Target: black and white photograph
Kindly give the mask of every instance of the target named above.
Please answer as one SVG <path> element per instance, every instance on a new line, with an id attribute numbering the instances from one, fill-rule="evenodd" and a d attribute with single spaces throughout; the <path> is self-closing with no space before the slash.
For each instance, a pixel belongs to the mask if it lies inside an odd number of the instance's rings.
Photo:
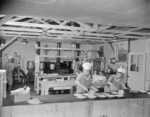
<path id="1" fill-rule="evenodd" d="M 150 0 L 0 0 L 0 117 L 150 117 Z"/>

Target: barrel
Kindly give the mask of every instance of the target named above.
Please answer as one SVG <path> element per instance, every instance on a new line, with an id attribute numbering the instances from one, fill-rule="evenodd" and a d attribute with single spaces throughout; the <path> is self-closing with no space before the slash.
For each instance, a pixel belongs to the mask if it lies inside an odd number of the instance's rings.
<path id="1" fill-rule="evenodd" d="M 35 65 L 34 61 L 27 61 L 27 69 L 30 70 L 34 70 L 35 69 Z"/>

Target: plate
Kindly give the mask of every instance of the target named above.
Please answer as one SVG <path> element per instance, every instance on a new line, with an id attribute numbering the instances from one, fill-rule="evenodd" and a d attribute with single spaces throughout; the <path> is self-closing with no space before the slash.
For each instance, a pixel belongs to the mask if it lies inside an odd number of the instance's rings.
<path id="1" fill-rule="evenodd" d="M 82 94 L 72 94 L 75 96 L 80 96 Z"/>
<path id="2" fill-rule="evenodd" d="M 106 98 L 108 94 L 109 96 L 109 93 L 101 93 L 101 94 L 106 96 Z"/>
<path id="3" fill-rule="evenodd" d="M 109 95 L 111 94 L 107 95 L 108 98 L 112 98 L 116 96 L 114 95 Z"/>
<path id="4" fill-rule="evenodd" d="M 112 94 L 117 95 L 118 95 L 118 92 L 112 92 Z"/>
<path id="5" fill-rule="evenodd" d="M 87 97 L 88 95 L 89 97 L 89 93 L 84 93 L 83 95 Z"/>
<path id="6" fill-rule="evenodd" d="M 131 88 L 130 93 L 138 93 L 140 92 L 136 90 L 132 90 Z"/>
<path id="7" fill-rule="evenodd" d="M 88 98 L 93 99 L 97 97 L 98 96 L 90 95 L 89 94 Z"/>
<path id="8" fill-rule="evenodd" d="M 143 90 L 138 91 L 141 93 L 147 93 L 147 91 Z"/>
<path id="9" fill-rule="evenodd" d="M 150 95 L 150 92 L 146 93 Z"/>
<path id="10" fill-rule="evenodd" d="M 124 97 L 124 95 L 114 95 L 119 98 Z"/>
<path id="11" fill-rule="evenodd" d="M 39 101 L 41 100 L 34 98 L 36 99 L 31 99 L 27 101 L 29 104 L 38 104 L 43 103 Z"/>
<path id="12" fill-rule="evenodd" d="M 102 98 L 106 98 L 106 96 L 101 94 L 95 94 L 97 97 Z"/>
<path id="13" fill-rule="evenodd" d="M 83 96 L 75 96 L 79 99 L 85 99 L 87 97 Z"/>
<path id="14" fill-rule="evenodd" d="M 118 93 L 120 95 L 124 95 L 124 90 L 119 90 Z"/>
<path id="15" fill-rule="evenodd" d="M 85 99 L 86 97 L 81 94 L 74 94 L 74 96 L 75 96 L 79 99 Z"/>

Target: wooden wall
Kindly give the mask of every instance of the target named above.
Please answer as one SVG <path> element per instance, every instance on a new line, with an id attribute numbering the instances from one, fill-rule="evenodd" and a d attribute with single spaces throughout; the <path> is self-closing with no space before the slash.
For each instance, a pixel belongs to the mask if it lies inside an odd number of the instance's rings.
<path id="1" fill-rule="evenodd" d="M 2 51 L 2 58 L 3 68 L 5 64 L 8 60 L 8 56 L 9 54 L 13 56 L 13 57 L 17 55 L 16 54 L 20 56 L 21 60 L 20 61 L 21 68 L 26 72 L 27 72 L 27 61 L 34 61 L 35 51 L 35 42 L 31 41 L 29 43 L 25 44 L 24 45 L 21 41 L 17 41 L 15 42 L 6 48 Z"/>
<path id="2" fill-rule="evenodd" d="M 5 64 L 8 60 L 8 55 L 16 56 L 15 55 L 15 54 L 20 55 L 20 64 L 22 69 L 27 73 L 27 61 L 34 61 L 35 59 L 35 41 L 30 41 L 26 44 L 24 44 L 19 40 L 17 41 L 16 41 L 12 44 L 6 48 L 2 51 L 2 66 L 4 67 Z M 99 44 L 81 44 L 80 47 L 80 49 L 91 50 L 99 50 Z M 46 41 L 42 41 L 40 44 L 41 47 L 43 47 L 47 46 L 49 48 L 57 48 L 57 43 L 55 42 Z M 48 54 L 46 55 L 55 56 L 57 55 L 57 51 L 44 50 L 40 50 L 40 54 L 43 55 Z M 64 56 L 68 56 L 69 59 L 71 57 L 69 56 L 74 56 L 74 52 L 72 51 L 61 51 L 61 55 Z M 71 43 L 61 43 L 61 48 L 66 48 L 75 49 L 76 47 L 71 46 Z M 88 58 L 93 59 L 98 58 L 98 54 L 95 52 L 88 52 Z M 39 58 L 43 61 L 47 60 L 53 62 L 57 61 L 55 60 L 57 59 L 43 58 Z M 83 53 L 80 54 L 81 58 L 83 57 Z"/>
<path id="3" fill-rule="evenodd" d="M 115 99 L 110 100 L 92 101 L 73 102 L 55 103 L 46 104 L 34 105 L 24 105 L 0 107 L 0 117 L 149 117 L 150 115 L 150 99 L 148 98 L 140 98 L 138 99 L 119 99 L 115 100 Z"/>
<path id="4" fill-rule="evenodd" d="M 130 48 L 130 52 L 137 52 L 137 53 L 141 52 L 145 52 L 146 50 L 146 40 L 138 40 L 134 41 L 131 41 Z"/>
<path id="5" fill-rule="evenodd" d="M 80 44 L 80 49 L 87 50 L 99 50 L 99 44 Z M 49 48 L 57 48 L 57 43 L 53 42 L 44 41 L 42 42 L 41 43 L 41 47 L 45 47 L 46 46 Z M 66 60 L 67 56 L 69 60 L 70 57 L 74 57 L 74 51 L 62 51 L 60 52 L 62 57 L 63 55 L 65 58 L 60 59 L 62 60 Z M 47 51 L 47 55 L 50 56 L 57 56 L 57 51 L 47 50 L 41 50 L 40 53 L 41 51 L 41 55 L 44 55 L 46 52 Z M 72 46 L 71 43 L 66 43 L 62 42 L 61 44 L 61 48 L 67 48 L 71 50 L 77 49 L 76 48 L 76 46 Z M 97 52 L 89 51 L 88 53 L 88 57 L 89 59 L 93 59 L 98 58 L 98 56 Z M 47 60 L 52 61 L 57 61 L 54 59 L 50 58 Z M 83 54 L 84 53 L 80 52 L 80 57 L 83 58 Z M 41 60 L 44 60 L 44 58 L 41 58 Z"/>

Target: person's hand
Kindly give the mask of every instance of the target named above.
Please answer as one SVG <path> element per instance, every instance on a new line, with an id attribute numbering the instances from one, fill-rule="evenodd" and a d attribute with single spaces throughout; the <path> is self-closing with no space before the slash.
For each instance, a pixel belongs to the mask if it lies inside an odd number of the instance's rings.
<path id="1" fill-rule="evenodd" d="M 114 85 L 110 85 L 110 88 L 111 92 L 116 91 L 118 91 L 116 87 Z"/>
<path id="2" fill-rule="evenodd" d="M 96 93 L 98 90 L 97 88 L 93 88 L 93 89 Z"/>
<path id="3" fill-rule="evenodd" d="M 87 92 L 89 92 L 88 89 L 89 88 L 83 87 L 83 90 Z"/>

